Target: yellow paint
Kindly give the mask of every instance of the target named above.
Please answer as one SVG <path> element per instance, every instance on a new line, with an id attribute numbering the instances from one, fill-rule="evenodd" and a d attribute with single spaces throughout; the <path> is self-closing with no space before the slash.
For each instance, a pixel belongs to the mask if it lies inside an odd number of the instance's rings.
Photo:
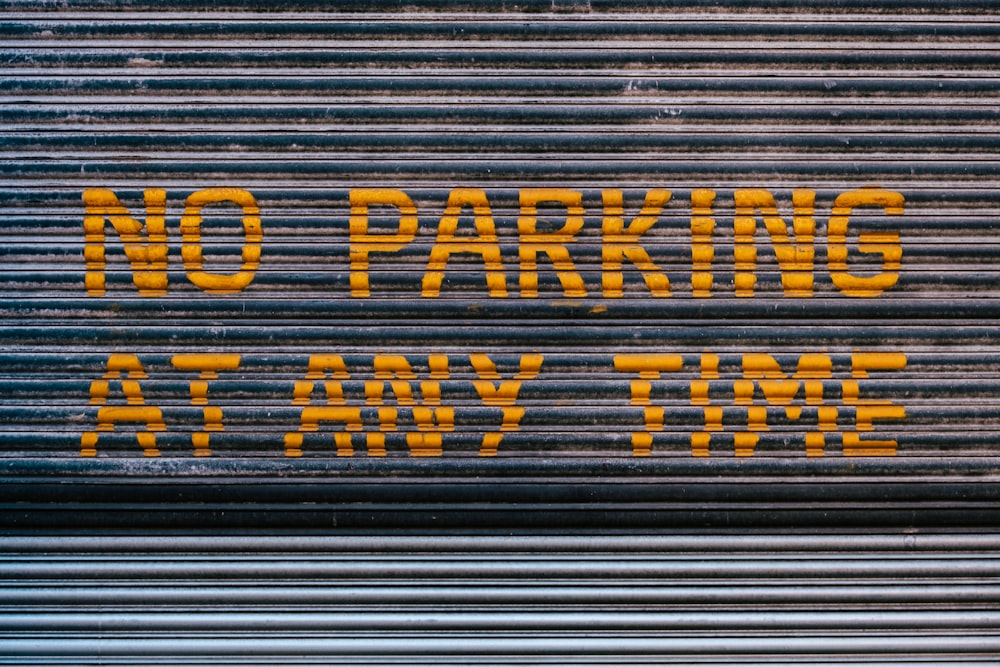
<path id="1" fill-rule="evenodd" d="M 503 437 L 503 432 L 492 432 L 484 434 L 479 455 L 482 456 L 496 456 Z"/>
<path id="2" fill-rule="evenodd" d="M 800 381 L 796 379 L 789 380 L 778 363 L 771 355 L 759 353 L 749 353 L 742 356 L 744 378 L 755 380 L 762 390 L 768 403 L 781 406 L 790 404 L 801 387 Z M 754 382 L 746 380 L 739 380 L 733 383 L 746 388 L 748 394 L 744 398 L 746 404 L 752 403 Z M 737 404 L 741 403 L 741 389 L 736 389 L 737 399 Z M 815 373 L 815 369 L 810 367 L 810 374 Z"/>
<path id="3" fill-rule="evenodd" d="M 211 295 L 240 293 L 252 283 L 260 265 L 263 237 L 259 207 L 250 191 L 237 188 L 206 188 L 188 196 L 180 223 L 183 264 L 190 282 Z M 736 297 L 754 297 L 757 284 L 757 253 L 758 220 L 763 220 L 780 270 L 785 297 L 811 297 L 814 292 L 815 227 L 815 191 L 794 189 L 791 227 L 779 213 L 773 193 L 763 188 L 734 190 L 734 288 Z M 166 192 L 160 188 L 144 190 L 145 223 L 136 220 L 111 189 L 90 188 L 83 190 L 85 287 L 92 297 L 106 294 L 106 225 L 109 221 L 121 240 L 140 296 L 165 296 L 168 288 L 168 246 L 165 228 Z M 589 294 L 569 250 L 585 223 L 581 192 L 565 188 L 523 188 L 520 192 L 518 267 L 521 298 L 539 298 L 538 255 L 547 255 L 567 299 L 579 299 Z M 874 272 L 850 267 L 848 241 L 851 216 L 858 207 L 879 207 L 888 215 L 903 215 L 904 197 L 900 193 L 873 186 L 841 193 L 835 200 L 827 231 L 828 265 L 832 283 L 844 296 L 875 297 L 897 284 L 903 255 L 899 232 L 858 232 L 857 251 L 880 256 L 883 263 Z M 450 258 L 456 253 L 482 256 L 489 298 L 508 298 L 508 282 L 492 210 L 484 189 L 456 187 L 450 191 L 420 286 L 424 298 L 439 298 Z M 371 253 L 398 253 L 415 239 L 419 225 L 416 205 L 402 189 L 356 188 L 349 190 L 350 288 L 352 297 L 371 297 L 369 274 Z M 601 289 L 605 299 L 624 297 L 624 264 L 629 261 L 638 269 L 653 298 L 671 297 L 670 280 L 639 241 L 657 222 L 672 195 L 668 190 L 649 189 L 638 215 L 626 226 L 622 190 L 603 189 Z M 240 269 L 232 273 L 207 272 L 203 266 L 202 211 L 206 205 L 229 203 L 241 207 L 244 232 Z M 691 191 L 691 297 L 711 298 L 714 287 L 715 190 L 695 189 Z M 370 232 L 370 206 L 396 208 L 399 214 L 398 228 L 383 234 Z M 538 230 L 539 205 L 566 207 L 565 223 L 559 230 L 544 233 Z M 471 207 L 476 231 L 474 236 L 456 235 L 462 212 Z"/>
<path id="4" fill-rule="evenodd" d="M 352 297 L 370 297 L 370 291 L 368 271 L 370 254 L 374 252 L 385 253 L 394 253 L 402 249 L 413 240 L 418 229 L 417 209 L 410 197 L 400 190 L 390 189 L 352 189 L 349 193 L 351 212 L 349 222 L 350 248 L 350 285 Z M 391 234 L 369 234 L 369 207 L 374 206 L 391 206 L 399 209 L 400 215 L 398 231 Z"/>
<path id="5" fill-rule="evenodd" d="M 639 378 L 630 381 L 631 405 L 647 406 L 644 411 L 645 432 L 632 432 L 633 456 L 650 456 L 652 440 L 651 432 L 663 432 L 664 418 L 664 411 L 662 407 L 651 405 L 652 380 L 659 379 L 662 372 L 678 372 L 683 366 L 683 356 L 674 354 L 622 354 L 614 356 L 613 363 L 616 371 L 638 373 Z"/>
<path id="6" fill-rule="evenodd" d="M 380 432 L 371 432 L 366 434 L 366 446 L 369 457 L 385 457 L 387 454 L 385 444 L 385 438 L 384 433 L 381 429 Z M 387 423 L 386 418 L 383 418 L 380 410 L 380 426 Z"/>
<path id="7" fill-rule="evenodd" d="M 823 432 L 833 432 L 837 430 L 837 422 L 839 411 L 836 406 L 819 406 L 818 413 L 819 430 Z"/>
<path id="8" fill-rule="evenodd" d="M 709 405 L 709 379 L 718 379 L 719 375 L 718 371 L 719 359 L 717 355 L 710 353 L 702 353 L 700 367 L 701 371 L 700 380 L 692 380 L 690 384 L 691 400 L 692 405 Z"/>
<path id="9" fill-rule="evenodd" d="M 362 431 L 363 425 L 360 407 L 336 406 L 307 406 L 302 409 L 301 420 L 301 425 L 298 431 L 287 433 L 285 437 L 285 455 L 289 457 L 297 457 L 302 455 L 303 433 L 318 432 L 320 423 L 325 422 L 335 422 L 345 424 L 345 432 L 334 432 L 334 439 L 338 456 L 350 456 L 354 454 L 349 433 Z M 384 456 L 384 444 L 381 450 Z M 376 455 L 369 451 L 369 455 Z"/>
<path id="10" fill-rule="evenodd" d="M 149 378 L 136 355 L 118 353 L 114 353 L 109 356 L 106 366 L 107 371 L 100 380 L 93 381 L 90 390 L 90 405 L 105 405 L 109 394 L 109 380 L 120 380 L 123 393 L 129 405 L 143 405 L 144 401 L 138 380 Z M 126 374 L 127 379 L 122 379 L 122 373 Z"/>
<path id="11" fill-rule="evenodd" d="M 691 435 L 692 455 L 693 457 L 704 458 L 710 456 L 709 452 L 711 435 L 707 430 L 702 432 L 693 432 Z"/>
<path id="12" fill-rule="evenodd" d="M 843 295 L 858 297 L 875 297 L 894 286 L 898 280 L 901 265 L 902 249 L 898 232 L 862 232 L 858 234 L 858 250 L 863 253 L 880 254 L 882 258 L 881 272 L 871 276 L 858 276 L 849 272 L 847 239 L 850 216 L 855 208 L 863 206 L 882 207 L 887 215 L 903 215 L 904 197 L 901 193 L 875 188 L 864 188 L 843 193 L 836 198 L 828 228 L 828 264 L 832 282 Z"/>
<path id="13" fill-rule="evenodd" d="M 323 380 L 329 373 L 332 379 L 325 381 L 324 386 L 327 397 L 327 405 L 342 405 L 346 404 L 341 380 L 350 379 L 346 364 L 340 355 L 321 355 L 311 355 L 308 364 L 308 369 L 304 380 L 296 381 L 293 391 L 293 405 L 308 405 L 311 401 L 311 396 L 314 390 L 316 380 Z"/>
<path id="14" fill-rule="evenodd" d="M 805 404 L 819 406 L 817 432 L 807 432 L 805 436 L 807 456 L 822 456 L 825 445 L 825 432 L 837 430 L 838 409 L 834 406 L 823 405 L 824 397 L 823 379 L 832 379 L 833 362 L 829 355 L 817 353 L 805 353 L 800 356 L 795 374 L 790 378 L 772 355 L 761 353 L 744 353 L 742 357 L 743 377 L 733 381 L 734 406 L 745 406 L 747 414 L 747 431 L 734 433 L 737 456 L 752 456 L 759 438 L 756 433 L 769 431 L 767 406 L 783 406 L 787 419 L 796 420 L 802 418 L 802 407 L 791 404 L 804 388 Z M 692 433 L 692 456 L 708 456 L 712 432 L 723 432 L 723 411 L 721 406 L 709 404 L 709 379 L 718 379 L 718 356 L 706 352 L 702 357 L 701 379 L 691 381 L 691 404 L 704 406 L 705 428 L 703 433 Z M 759 386 L 766 405 L 755 404 L 755 394 Z"/>
<path id="15" fill-rule="evenodd" d="M 416 379 L 409 363 L 403 355 L 376 355 L 373 362 L 376 380 L 365 381 L 366 405 L 383 405 L 386 386 L 390 387 L 399 405 L 409 406 L 416 405 L 409 380 Z M 391 380 L 395 377 L 400 379 Z"/>
<path id="16" fill-rule="evenodd" d="M 751 432 L 762 432 L 770 430 L 767 424 L 767 410 L 766 406 L 754 405 L 747 408 L 748 417 L 747 418 L 747 430 Z"/>
<path id="17" fill-rule="evenodd" d="M 567 248 L 584 224 L 584 212 L 581 192 L 561 188 L 525 188 L 520 191 L 520 214 L 518 220 L 518 228 L 520 236 L 519 252 L 520 268 L 520 297 L 525 298 L 538 298 L 538 280 L 537 257 L 540 252 L 546 254 L 552 263 L 562 287 L 566 298 L 587 297 L 587 292 L 582 278 L 576 270 Z M 565 225 L 556 232 L 540 233 L 537 229 L 538 207 L 539 203 L 557 203 L 566 207 L 567 212 Z"/>
<path id="18" fill-rule="evenodd" d="M 378 406 L 378 432 L 365 433 L 368 457 L 386 456 L 385 434 L 398 432 L 399 409 L 385 404 L 387 386 L 398 405 L 411 406 L 418 431 L 407 433 L 406 438 L 411 456 L 440 456 L 442 452 L 442 433 L 454 431 L 454 408 L 441 405 L 440 379 L 449 379 L 448 356 L 438 354 L 428 356 L 430 379 L 420 382 L 420 399 L 415 398 L 412 381 L 417 378 L 408 360 L 403 355 L 375 355 L 372 364 L 375 379 L 364 381 L 365 405 Z M 286 434 L 286 456 L 301 456 L 302 433 L 317 431 L 320 421 L 344 422 L 346 432 L 334 433 L 338 456 L 354 456 L 350 433 L 364 430 L 361 407 L 347 407 L 342 381 L 351 377 L 341 355 L 312 355 L 305 379 L 296 383 L 293 396 L 293 404 L 309 406 L 302 411 L 302 425 L 297 433 Z M 325 383 L 326 407 L 309 407 L 316 381 L 329 376 Z"/>
<path id="19" fill-rule="evenodd" d="M 642 457 L 651 456 L 653 438 L 651 433 L 647 432 L 638 431 L 632 433 L 632 444 L 633 456 Z"/>
<path id="20" fill-rule="evenodd" d="M 852 354 L 852 377 L 860 379 L 868 379 L 868 370 L 904 370 L 908 360 L 905 354 L 901 352 L 886 353 L 882 352 L 874 353 L 863 353 L 859 352 Z"/>
<path id="21" fill-rule="evenodd" d="M 347 407 L 341 382 L 351 378 L 342 356 L 334 354 L 319 354 L 310 356 L 305 380 L 295 382 L 292 404 L 305 406 L 300 417 L 301 426 L 297 432 L 287 433 L 285 437 L 285 455 L 291 457 L 302 456 L 303 433 L 318 431 L 320 422 L 336 422 L 345 424 L 345 431 L 334 432 L 334 441 L 338 456 L 353 456 L 354 452 L 350 433 L 361 431 L 363 426 L 360 407 Z M 328 377 L 332 378 L 325 380 L 326 406 L 310 406 L 311 398 L 317 380 L 322 380 Z"/>
<path id="22" fill-rule="evenodd" d="M 745 379 L 734 381 L 734 390 L 737 395 L 737 402 L 749 405 L 753 402 L 754 385 L 759 386 L 768 405 L 785 406 L 786 418 L 793 420 L 801 419 L 801 407 L 790 405 L 803 388 L 807 405 L 821 405 L 824 399 L 822 379 L 832 378 L 832 360 L 828 354 L 808 353 L 801 355 L 793 378 L 789 379 L 778 363 L 771 355 L 758 353 L 743 354 L 743 374 Z M 825 445 L 824 431 L 836 430 L 837 408 L 833 406 L 819 407 L 818 432 L 807 432 L 805 439 L 807 456 L 822 456 Z M 748 431 L 757 432 L 769 430 L 767 423 L 767 410 L 765 406 L 751 405 L 748 409 Z"/>
<path id="23" fill-rule="evenodd" d="M 382 405 L 386 384 L 390 387 L 399 405 L 412 406 L 413 417 L 418 429 L 416 433 L 407 433 L 406 438 L 411 456 L 442 456 L 442 433 L 454 431 L 454 408 L 440 405 L 441 399 L 440 379 L 447 379 L 449 375 L 447 355 L 430 355 L 429 363 L 432 379 L 420 382 L 420 402 L 414 398 L 411 381 L 417 378 L 406 358 L 400 355 L 376 355 L 373 362 L 376 380 L 365 382 L 366 404 L 373 405 Z M 397 432 L 398 410 L 381 407 L 379 414 L 380 432 Z"/>
<path id="24" fill-rule="evenodd" d="M 654 297 L 671 297 L 669 279 L 651 259 L 646 249 L 639 245 L 639 238 L 656 223 L 671 195 L 668 190 L 654 189 L 647 192 L 641 211 L 625 229 L 623 191 L 609 189 L 602 192 L 604 211 L 602 226 L 602 290 L 605 298 L 622 298 L 624 280 L 622 265 L 625 260 L 632 262 L 640 271 L 646 284 Z"/>
<path id="25" fill-rule="evenodd" d="M 691 193 L 691 218 L 690 225 L 692 244 L 692 272 L 691 276 L 692 294 L 693 298 L 708 298 L 712 296 L 714 278 L 713 265 L 715 253 L 713 239 L 715 224 L 713 205 L 716 195 L 715 191 L 706 189 L 694 189 Z"/>
<path id="26" fill-rule="evenodd" d="M 753 457 L 756 446 L 759 440 L 759 436 L 755 433 L 747 432 L 738 432 L 733 434 L 734 440 L 734 453 L 736 457 Z"/>
<path id="27" fill-rule="evenodd" d="M 740 189 L 734 195 L 736 214 L 734 221 L 734 257 L 735 263 L 734 284 L 736 297 L 753 297 L 756 280 L 757 252 L 755 242 L 757 226 L 757 210 L 762 214 L 780 268 L 784 295 L 788 297 L 809 297 L 813 296 L 815 223 L 814 214 L 815 191 L 809 190 L 793 190 L 793 228 L 794 240 L 791 239 L 785 222 L 778 213 L 773 194 L 765 189 Z"/>
<path id="28" fill-rule="evenodd" d="M 869 370 L 903 370 L 906 366 L 908 357 L 903 353 L 858 353 L 852 354 L 852 380 L 844 380 L 842 384 L 844 404 L 856 406 L 855 431 L 843 433 L 844 452 L 845 456 L 895 456 L 898 445 L 896 440 L 863 440 L 860 434 L 873 431 L 873 420 L 900 420 L 906 417 L 905 408 L 890 401 L 874 399 L 861 399 L 858 379 L 870 379 Z"/>
<path id="29" fill-rule="evenodd" d="M 487 354 L 470 354 L 470 362 L 480 379 L 472 382 L 484 405 L 501 407 L 502 421 L 499 433 L 484 433 L 479 456 L 496 456 L 503 432 L 515 432 L 519 430 L 519 425 L 525 409 L 514 405 L 524 381 L 534 379 L 540 371 L 544 358 L 541 354 L 522 354 L 519 361 L 519 371 L 511 380 L 503 380 L 494 363 Z M 501 380 L 496 385 L 493 380 Z"/>
<path id="30" fill-rule="evenodd" d="M 816 353 L 804 353 L 799 359 L 795 378 L 803 380 L 807 405 L 819 405 L 823 404 L 824 392 L 823 383 L 819 380 L 832 378 L 832 360 L 829 355 Z"/>
<path id="31" fill-rule="evenodd" d="M 148 189 L 143 192 L 146 211 L 145 237 L 143 233 L 144 225 L 135 219 L 112 190 L 93 188 L 83 190 L 82 196 L 85 207 L 84 230 L 85 287 L 89 296 L 102 296 L 106 293 L 105 286 L 106 259 L 105 254 L 105 223 L 109 220 L 124 245 L 124 252 L 130 263 L 133 282 L 142 296 L 149 297 L 166 295 L 168 285 L 167 268 L 168 248 L 165 227 L 166 191 L 159 189 Z"/>
<path id="32" fill-rule="evenodd" d="M 454 431 L 455 416 L 453 408 L 448 406 L 434 407 L 417 406 L 413 408 L 413 413 L 418 429 L 418 433 L 408 432 L 406 437 L 411 456 L 442 456 L 442 433 Z"/>
<path id="33" fill-rule="evenodd" d="M 806 432 L 805 437 L 806 457 L 823 457 L 825 454 L 826 441 L 825 436 L 822 432 Z"/>
<path id="34" fill-rule="evenodd" d="M 238 369 L 240 358 L 239 354 L 204 353 L 200 354 L 179 354 L 172 357 L 171 363 L 176 368 L 187 371 L 199 372 L 202 379 L 218 379 L 218 371 L 234 371 Z"/>
<path id="35" fill-rule="evenodd" d="M 692 457 L 708 457 L 712 432 L 722 431 L 722 408 L 710 405 L 709 390 L 710 386 L 709 380 L 719 380 L 719 356 L 713 353 L 706 352 L 701 355 L 700 362 L 700 379 L 690 381 L 691 404 L 695 406 L 703 406 L 704 422 L 704 431 L 691 433 Z"/>
<path id="36" fill-rule="evenodd" d="M 451 192 L 443 215 L 439 223 L 436 241 L 432 247 L 428 264 L 422 282 L 422 296 L 432 298 L 439 296 L 447 263 L 452 253 L 463 253 L 480 254 L 485 265 L 487 286 L 490 298 L 504 298 L 508 297 L 506 276 L 491 209 L 484 190 L 474 188 L 455 188 Z M 462 209 L 467 206 L 472 206 L 477 237 L 456 237 L 457 226 Z"/>
<path id="37" fill-rule="evenodd" d="M 907 363 L 907 357 L 902 353 L 854 353 L 852 357 L 852 380 L 843 380 L 842 385 L 844 403 L 849 405 L 872 404 L 889 404 L 887 401 L 860 399 L 860 388 L 857 379 L 869 379 L 869 370 L 901 370 L 905 368 Z"/>
<path id="38" fill-rule="evenodd" d="M 188 279 L 208 294 L 232 294 L 241 292 L 253 281 L 260 263 L 263 232 L 259 209 L 253 195 L 246 190 L 235 188 L 210 188 L 195 192 L 188 197 L 185 204 L 185 210 L 180 222 L 182 241 L 181 253 Z M 241 251 L 242 263 L 240 270 L 231 274 L 219 274 L 206 272 L 203 265 L 201 239 L 202 211 L 205 206 L 217 203 L 234 203 L 241 207 L 245 240 Z"/>
<path id="39" fill-rule="evenodd" d="M 710 352 L 700 354 L 700 376 L 690 381 L 691 404 L 704 410 L 704 428 L 691 434 L 692 457 L 709 457 L 713 433 L 724 432 L 724 411 L 746 410 L 746 428 L 732 427 L 736 457 L 753 456 L 761 433 L 769 431 L 768 416 L 780 407 L 789 421 L 803 418 L 803 405 L 815 406 L 819 424 L 804 434 L 806 456 L 824 456 L 827 433 L 840 431 L 839 420 L 854 419 L 853 429 L 841 433 L 845 456 L 892 456 L 898 447 L 894 439 L 871 439 L 876 422 L 906 419 L 905 407 L 883 399 L 862 398 L 861 385 L 873 372 L 905 370 L 908 358 L 901 352 L 856 352 L 851 356 L 851 378 L 840 380 L 842 408 L 824 396 L 824 383 L 833 380 L 833 360 L 827 353 L 800 354 L 795 374 L 788 373 L 771 354 L 752 352 L 741 354 L 742 376 L 732 380 L 732 402 L 711 398 L 710 382 L 720 380 L 720 356 Z M 411 456 L 440 456 L 443 452 L 443 434 L 455 431 L 455 408 L 442 405 L 441 381 L 450 378 L 448 355 L 427 355 L 428 378 L 420 380 L 405 355 L 373 355 L 370 368 L 374 379 L 365 381 L 363 401 L 377 413 L 378 432 L 366 431 L 361 405 L 348 405 L 342 381 L 352 379 L 343 357 L 335 354 L 311 355 L 303 380 L 296 381 L 291 404 L 302 406 L 299 430 L 285 434 L 286 455 L 302 456 L 303 434 L 318 432 L 323 422 L 342 423 L 333 438 L 339 456 L 354 456 L 354 433 L 364 432 L 369 456 L 385 456 L 385 434 L 399 432 L 399 405 L 411 410 L 416 429 L 405 434 Z M 155 433 L 166 430 L 161 410 L 145 402 L 140 382 L 149 378 L 137 355 L 116 353 L 109 356 L 104 374 L 90 384 L 90 404 L 99 408 L 95 430 L 81 435 L 81 456 L 96 456 L 99 433 L 112 432 L 120 422 L 144 424 L 146 430 L 135 435 L 146 456 L 158 456 Z M 472 383 L 483 405 L 500 407 L 503 420 L 496 431 L 483 434 L 480 455 L 496 456 L 504 433 L 519 431 L 525 408 L 516 404 L 524 381 L 537 378 L 545 358 L 538 353 L 520 355 L 518 372 L 505 379 L 488 354 L 468 355 L 477 377 Z M 643 407 L 643 429 L 632 433 L 633 456 L 651 455 L 654 435 L 665 428 L 665 406 L 654 404 L 652 383 L 665 373 L 684 371 L 684 357 L 678 354 L 616 354 L 611 361 L 616 371 L 635 374 L 630 381 L 630 405 Z M 209 404 L 209 383 L 222 372 L 239 369 L 239 354 L 175 354 L 170 361 L 175 369 L 198 373 L 190 382 L 191 404 L 203 407 L 204 429 L 192 435 L 196 456 L 210 456 L 210 433 L 223 431 L 223 409 Z M 324 405 L 313 405 L 316 382 L 323 381 L 326 395 Z M 113 388 L 120 388 L 119 405 L 107 405 Z"/>
<path id="40" fill-rule="evenodd" d="M 97 417 L 96 431 L 83 433 L 81 439 L 81 456 L 90 457 L 96 456 L 99 434 L 103 432 L 113 432 L 117 423 L 140 423 L 146 425 L 146 432 L 137 432 L 136 436 L 145 456 L 152 457 L 160 456 L 160 452 L 156 445 L 155 433 L 167 431 L 160 408 L 146 405 L 138 380 L 149 378 L 136 355 L 116 353 L 109 356 L 107 371 L 102 378 L 91 383 L 90 400 L 91 405 L 101 405 Z M 121 387 L 127 406 L 106 406 L 110 391 L 109 380 L 121 380 Z M 123 374 L 128 378 L 123 380 Z"/>
<path id="41" fill-rule="evenodd" d="M 210 432 L 224 432 L 222 408 L 208 405 L 208 380 L 217 379 L 219 371 L 234 371 L 238 369 L 240 361 L 240 354 L 179 354 L 172 357 L 171 364 L 181 370 L 199 372 L 199 379 L 191 381 L 189 387 L 192 405 L 203 406 L 203 417 L 204 427 L 202 432 L 192 433 L 192 439 L 195 456 L 210 456 Z"/>
<path id="42" fill-rule="evenodd" d="M 638 373 L 640 378 L 649 380 L 660 378 L 662 372 L 679 371 L 683 365 L 683 358 L 676 354 L 659 354 L 645 353 L 643 354 L 620 354 L 614 356 L 613 361 L 616 370 L 624 372 L 631 372 Z"/>
<path id="43" fill-rule="evenodd" d="M 872 420 L 901 420 L 907 416 L 903 406 L 887 403 L 878 405 L 861 404 L 856 407 L 855 432 L 845 432 L 843 436 L 844 456 L 895 456 L 897 449 L 897 440 L 870 440 L 861 438 L 861 433 L 874 431 Z"/>
<path id="44" fill-rule="evenodd" d="M 428 356 L 428 364 L 430 372 L 430 379 L 447 379 L 450 377 L 449 364 L 449 359 L 447 355 L 439 354 L 432 354 Z"/>

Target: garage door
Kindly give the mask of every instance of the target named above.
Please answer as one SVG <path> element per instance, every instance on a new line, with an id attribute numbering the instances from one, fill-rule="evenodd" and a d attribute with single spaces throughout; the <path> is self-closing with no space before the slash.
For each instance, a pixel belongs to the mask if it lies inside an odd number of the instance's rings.
<path id="1" fill-rule="evenodd" d="M 993 665 L 1000 654 L 1000 398 L 998 187 L 1000 183 L 1000 24 L 992 2 L 584 2 L 220 2 L 0 1 L 0 479 L 0 664 L 49 665 L 792 664 Z"/>

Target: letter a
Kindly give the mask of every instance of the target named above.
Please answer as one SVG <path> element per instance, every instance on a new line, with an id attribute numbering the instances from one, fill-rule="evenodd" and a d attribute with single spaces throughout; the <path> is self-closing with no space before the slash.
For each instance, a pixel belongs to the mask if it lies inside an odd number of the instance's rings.
<path id="1" fill-rule="evenodd" d="M 146 405 L 138 380 L 148 378 L 136 355 L 115 353 L 111 355 L 107 363 L 107 372 L 101 379 L 92 381 L 90 392 L 90 405 L 103 405 L 98 412 L 96 431 L 84 433 L 81 439 L 81 456 L 96 457 L 96 446 L 101 432 L 113 432 L 117 423 L 124 422 L 145 423 L 147 432 L 136 432 L 136 437 L 143 450 L 145 456 L 154 457 L 161 455 L 156 446 L 155 432 L 162 432 L 166 430 L 161 410 L 156 407 Z M 105 406 L 110 390 L 109 380 L 120 380 L 127 406 Z M 122 379 L 122 373 L 127 374 L 127 379 Z"/>

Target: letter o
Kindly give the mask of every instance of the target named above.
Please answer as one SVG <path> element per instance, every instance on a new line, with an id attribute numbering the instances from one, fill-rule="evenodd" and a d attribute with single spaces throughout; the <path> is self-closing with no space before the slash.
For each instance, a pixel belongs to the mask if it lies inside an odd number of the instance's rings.
<path id="1" fill-rule="evenodd" d="M 185 202 L 185 210 L 180 223 L 182 239 L 182 258 L 189 281 L 209 294 L 232 294 L 240 292 L 251 283 L 259 266 L 263 233 L 258 206 L 252 194 L 246 190 L 235 188 L 208 188 L 192 193 Z M 203 270 L 201 236 L 202 210 L 205 205 L 232 201 L 242 208 L 242 221 L 245 237 L 242 253 L 242 266 L 236 273 L 228 274 L 209 273 Z"/>

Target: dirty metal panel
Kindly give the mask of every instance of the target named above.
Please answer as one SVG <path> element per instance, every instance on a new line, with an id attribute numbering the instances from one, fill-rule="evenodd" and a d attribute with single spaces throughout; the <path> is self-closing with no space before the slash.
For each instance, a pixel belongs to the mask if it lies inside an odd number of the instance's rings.
<path id="1" fill-rule="evenodd" d="M 359 664 L 468 664 L 692 662 L 795 664 L 988 664 L 1000 651 L 995 614 L 1000 426 L 1000 242 L 995 231 L 1000 208 L 1000 24 L 991 2 L 686 2 L 402 3 L 228 2 L 0 1 L 0 531 L 0 664 L 122 664 L 152 654 L 164 664 L 318 664 L 336 657 Z M 415 635 L 414 618 L 442 631 Z"/>

